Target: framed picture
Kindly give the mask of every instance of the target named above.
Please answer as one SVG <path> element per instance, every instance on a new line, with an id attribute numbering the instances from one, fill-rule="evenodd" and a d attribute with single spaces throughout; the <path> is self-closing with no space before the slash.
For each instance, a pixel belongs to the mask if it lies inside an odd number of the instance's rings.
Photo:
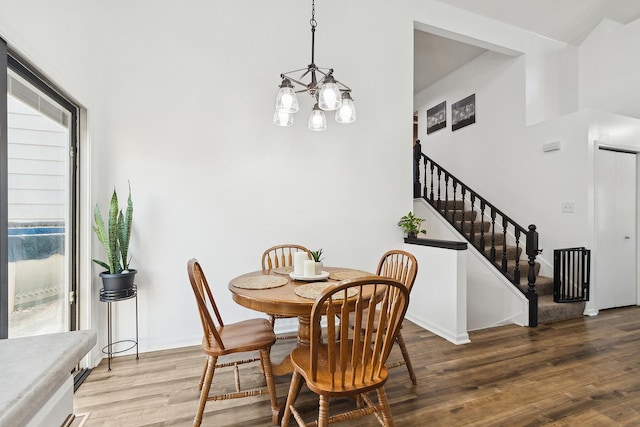
<path id="1" fill-rule="evenodd" d="M 452 129 L 453 131 L 469 125 L 475 123 L 475 93 L 457 102 L 452 104 Z"/>
<path id="2" fill-rule="evenodd" d="M 438 130 L 446 127 L 446 101 L 444 101 L 439 104 L 427 110 L 427 135 Z"/>

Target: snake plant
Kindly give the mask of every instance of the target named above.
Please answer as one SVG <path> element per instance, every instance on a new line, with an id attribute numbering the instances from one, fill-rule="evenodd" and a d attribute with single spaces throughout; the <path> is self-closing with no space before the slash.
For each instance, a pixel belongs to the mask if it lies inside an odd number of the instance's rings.
<path id="1" fill-rule="evenodd" d="M 131 189 L 129 185 L 129 194 L 127 204 L 127 208 L 124 214 L 119 208 L 117 194 L 115 188 L 111 198 L 108 217 L 108 222 L 106 226 L 97 203 L 94 209 L 94 222 L 93 229 L 105 250 L 107 258 L 107 263 L 93 258 L 93 262 L 107 269 L 110 274 L 118 274 L 128 270 L 130 260 L 128 251 L 130 241 L 133 210 L 133 205 L 131 195 Z"/>

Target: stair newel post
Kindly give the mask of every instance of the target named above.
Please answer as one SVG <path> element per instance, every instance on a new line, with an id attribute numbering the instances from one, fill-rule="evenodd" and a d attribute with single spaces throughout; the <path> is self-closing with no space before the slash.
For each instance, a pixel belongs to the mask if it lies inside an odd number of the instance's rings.
<path id="1" fill-rule="evenodd" d="M 543 251 L 538 248 L 538 235 L 535 225 L 531 224 L 528 228 L 526 247 L 526 251 L 528 258 L 529 271 L 528 272 L 528 282 L 527 297 L 529 301 L 529 326 L 534 327 L 538 326 L 538 294 L 536 293 L 535 282 L 536 278 L 535 273 L 535 264 L 537 255 Z"/>
<path id="2" fill-rule="evenodd" d="M 496 212 L 495 208 L 491 205 L 491 238 L 490 259 L 493 262 L 497 261 L 496 260 L 495 239 L 495 228 Z"/>
<path id="3" fill-rule="evenodd" d="M 433 183 L 434 179 L 433 177 L 434 173 L 434 164 L 432 161 L 430 164 L 431 180 L 429 199 L 430 199 L 432 204 L 433 204 L 434 198 L 434 187 Z M 425 158 L 425 171 L 426 169 L 426 156 Z M 425 190 L 425 195 L 426 193 L 426 188 Z"/>
<path id="4" fill-rule="evenodd" d="M 414 162 L 413 166 L 414 168 L 414 183 L 413 188 L 414 198 L 419 198 L 423 195 L 421 194 L 420 171 L 420 160 L 422 155 L 421 148 L 420 140 L 416 140 L 413 148 Z"/>
<path id="5" fill-rule="evenodd" d="M 508 220 L 503 214 L 502 216 L 503 238 L 503 244 L 502 242 L 503 247 L 502 262 L 502 271 L 506 272 L 507 270 L 507 234 Z"/>
<path id="6" fill-rule="evenodd" d="M 470 198 L 471 211 L 470 226 L 470 240 L 475 246 L 475 236 L 474 223 L 475 215 L 474 217 L 475 205 L 474 207 L 475 201 L 475 194 L 471 191 Z"/>
<path id="7" fill-rule="evenodd" d="M 514 281 L 513 283 L 517 285 L 520 283 L 519 250 L 520 238 L 521 232 L 519 227 L 515 227 L 515 244 L 516 248 L 515 255 Z"/>

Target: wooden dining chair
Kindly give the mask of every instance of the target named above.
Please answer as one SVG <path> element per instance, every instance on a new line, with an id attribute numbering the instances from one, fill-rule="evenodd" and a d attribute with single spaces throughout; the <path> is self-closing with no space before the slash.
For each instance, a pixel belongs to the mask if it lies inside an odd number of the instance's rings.
<path id="1" fill-rule="evenodd" d="M 383 255 L 379 261 L 376 274 L 380 276 L 393 278 L 404 284 L 410 293 L 415 281 L 418 269 L 418 264 L 416 259 L 411 253 L 401 250 L 390 250 Z M 402 327 L 400 327 L 397 333 L 395 340 L 399 347 L 404 360 L 387 365 L 389 369 L 401 366 L 406 365 L 412 383 L 416 385 L 417 381 L 408 351 L 401 332 Z M 356 327 L 351 315 L 349 324 L 352 329 Z"/>
<path id="2" fill-rule="evenodd" d="M 294 254 L 299 251 L 305 251 L 310 259 L 312 258 L 309 250 L 303 246 L 294 244 L 283 244 L 271 247 L 265 250 L 262 256 L 262 270 L 269 270 L 279 268 L 293 267 Z M 289 318 L 293 316 L 288 316 L 269 314 L 269 318 L 273 328 L 275 325 L 276 319 Z M 292 339 L 297 338 L 297 334 L 293 334 L 289 335 L 278 335 L 276 339 Z"/>
<path id="3" fill-rule="evenodd" d="M 275 388 L 270 357 L 270 350 L 276 339 L 270 323 L 265 319 L 252 319 L 230 324 L 224 324 L 217 307 L 212 293 L 202 269 L 196 258 L 188 262 L 188 274 L 195 297 L 203 329 L 202 349 L 207 358 L 199 385 L 201 392 L 197 412 L 193 422 L 193 426 L 199 426 L 202 421 L 203 412 L 207 401 L 223 400 L 265 394 L 269 393 L 273 422 L 277 422 L 277 405 Z M 251 362 L 260 362 L 260 368 L 264 375 L 266 382 L 266 388 L 241 391 L 238 365 Z M 234 367 L 236 391 L 231 393 L 226 393 L 210 396 L 209 394 L 214 374 L 216 368 L 230 367 Z M 243 352 L 259 352 L 259 357 L 218 364 L 218 357 Z"/>
<path id="4" fill-rule="evenodd" d="M 384 386 L 387 379 L 387 370 L 385 363 L 405 314 L 409 301 L 409 292 L 404 284 L 394 279 L 375 276 L 367 276 L 359 278 L 346 280 L 326 288 L 313 305 L 311 316 L 311 347 L 298 347 L 289 355 L 294 369 L 281 426 L 288 426 L 292 414 L 299 425 L 307 425 L 294 405 L 304 381 L 310 390 L 319 395 L 319 407 L 317 425 L 323 427 L 330 423 L 348 420 L 373 413 L 383 426 L 393 426 L 390 409 Z M 335 332 L 337 316 L 348 318 L 351 311 L 358 331 L 362 328 L 364 334 L 354 334 L 354 338 L 339 340 Z M 361 407 L 336 415 L 329 415 L 329 398 L 354 396 Z M 349 326 L 346 321 L 339 324 L 341 337 L 348 337 Z M 326 313 L 327 336 L 320 340 L 322 331 L 321 320 Z M 377 394 L 377 403 L 370 398 L 368 393 L 375 390 Z"/>

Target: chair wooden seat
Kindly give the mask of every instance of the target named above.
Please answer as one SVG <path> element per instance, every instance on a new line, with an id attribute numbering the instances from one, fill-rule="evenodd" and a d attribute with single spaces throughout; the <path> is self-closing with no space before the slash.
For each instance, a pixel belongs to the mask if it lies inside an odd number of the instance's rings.
<path id="1" fill-rule="evenodd" d="M 299 426 L 312 425 L 325 426 L 330 423 L 344 421 L 373 414 L 383 426 L 393 426 L 390 409 L 384 386 L 388 374 L 385 363 L 393 345 L 396 334 L 405 314 L 409 301 L 409 292 L 404 284 L 394 279 L 377 276 L 369 276 L 343 281 L 327 287 L 315 301 L 312 309 L 310 326 L 311 340 L 309 348 L 299 347 L 292 352 L 291 361 L 294 369 L 281 426 L 287 427 L 292 414 Z M 310 390 L 319 395 L 318 420 L 314 423 L 307 424 L 294 405 L 304 382 Z M 329 415 L 329 398 L 344 397 L 356 397 L 359 407 L 341 414 Z M 339 326 L 341 336 L 345 338 L 340 340 L 336 332 L 336 321 L 338 317 L 348 320 L 350 312 L 354 312 L 355 330 L 362 330 L 363 334 L 354 334 L 354 339 L 347 339 L 349 328 L 348 322 L 342 322 Z M 322 333 L 321 320 L 325 314 L 327 323 L 327 338 L 321 341 Z M 376 390 L 377 404 L 369 397 L 367 393 Z M 348 297 L 348 290 L 356 290 L 356 295 Z M 378 328 L 373 327 L 377 315 Z M 366 406 L 360 407 L 363 402 Z"/>
<path id="2" fill-rule="evenodd" d="M 208 340 L 203 337 L 203 348 L 206 353 L 213 355 L 220 356 L 239 352 L 252 351 L 258 348 L 269 347 L 274 343 L 275 337 L 270 322 L 266 319 L 257 318 L 238 322 L 233 324 L 228 324 L 218 328 L 218 332 L 220 339 L 224 344 L 224 348 L 220 348 L 217 341 L 211 335 Z"/>
<path id="3" fill-rule="evenodd" d="M 270 350 L 276 339 L 270 322 L 265 319 L 252 319 L 225 325 L 218 310 L 213 295 L 200 265 L 196 259 L 191 259 L 188 263 L 187 270 L 195 298 L 203 329 L 202 351 L 206 354 L 206 359 L 199 385 L 201 392 L 197 411 L 193 423 L 194 427 L 200 426 L 207 401 L 212 401 L 254 396 L 264 394 L 269 394 L 273 422 L 277 424 L 279 412 L 277 406 L 276 394 L 270 357 Z M 240 390 L 239 365 L 258 361 L 266 382 L 266 388 L 261 388 L 244 391 Z M 215 370 L 224 367 L 234 367 L 236 392 L 224 393 L 214 395 L 209 394 Z M 235 360 L 218 364 L 218 357 L 221 356 L 246 352 L 258 352 L 260 357 L 240 360 Z"/>

